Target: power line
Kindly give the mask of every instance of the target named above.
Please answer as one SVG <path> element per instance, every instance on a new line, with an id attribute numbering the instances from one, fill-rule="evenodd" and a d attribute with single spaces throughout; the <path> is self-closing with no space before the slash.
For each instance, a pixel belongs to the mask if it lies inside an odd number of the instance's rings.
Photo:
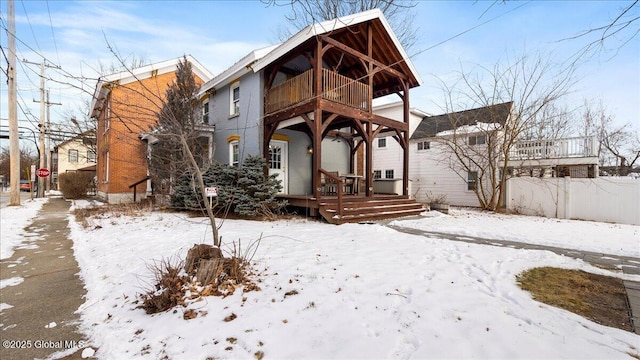
<path id="1" fill-rule="evenodd" d="M 23 9 L 24 12 L 27 19 L 27 21 L 37 47 L 38 47 L 39 50 L 41 50 L 38 41 L 31 23 L 30 19 L 23 1 L 21 1 L 21 2 Z"/>
<path id="2" fill-rule="evenodd" d="M 49 20 L 52 35 L 54 46 L 56 51 L 56 55 L 58 60 L 59 65 L 61 63 L 60 60 L 57 44 L 53 26 L 52 22 L 50 9 L 49 6 L 49 1 L 47 0 L 46 3 Z"/>

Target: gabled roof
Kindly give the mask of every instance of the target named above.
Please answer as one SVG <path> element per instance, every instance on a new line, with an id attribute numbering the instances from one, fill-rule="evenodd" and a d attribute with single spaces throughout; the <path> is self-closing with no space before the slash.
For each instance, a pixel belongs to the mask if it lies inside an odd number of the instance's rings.
<path id="1" fill-rule="evenodd" d="M 161 62 L 148 65 L 137 68 L 130 71 L 125 71 L 100 77 L 96 86 L 93 97 L 90 110 L 90 117 L 97 116 L 100 110 L 102 102 L 105 96 L 109 91 L 108 84 L 115 83 L 122 85 L 151 77 L 154 73 L 158 75 L 176 71 L 177 64 L 185 57 L 192 66 L 193 73 L 205 82 L 209 81 L 214 75 L 210 72 L 191 55 L 172 59 Z"/>
<path id="2" fill-rule="evenodd" d="M 492 105 L 484 107 L 434 116 L 425 117 L 416 129 L 410 139 L 412 140 L 433 137 L 440 133 L 454 129 L 465 128 L 478 123 L 495 124 L 504 125 L 510 114 L 513 102 L 507 102 L 505 103 Z"/>
<path id="3" fill-rule="evenodd" d="M 251 71 L 250 65 L 254 63 L 280 45 L 274 45 L 259 49 L 253 51 L 219 74 L 212 79 L 204 83 L 200 88 L 199 97 L 203 95 L 207 91 L 211 89 L 225 86 L 245 74 Z"/>
<path id="4" fill-rule="evenodd" d="M 201 88 L 200 95 L 211 89 L 224 86 L 250 71 L 256 73 L 279 59 L 305 42 L 317 36 L 325 34 L 334 33 L 346 28 L 359 24 L 374 20 L 378 21 L 386 32 L 390 40 L 418 85 L 423 83 L 418 73 L 382 12 L 378 9 L 371 10 L 346 16 L 310 25 L 301 30 L 283 43 L 258 50 L 252 52 L 210 81 L 204 84 Z"/>
<path id="5" fill-rule="evenodd" d="M 84 140 L 85 138 L 89 139 L 93 139 L 95 141 L 96 137 L 95 130 L 91 129 L 66 140 L 65 140 L 57 145 L 56 148 L 59 148 L 78 140 Z"/>

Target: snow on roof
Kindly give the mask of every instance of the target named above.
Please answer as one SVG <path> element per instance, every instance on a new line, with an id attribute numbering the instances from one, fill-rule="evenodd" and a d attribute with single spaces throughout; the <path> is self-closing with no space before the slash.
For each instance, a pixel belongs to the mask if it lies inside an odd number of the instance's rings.
<path id="1" fill-rule="evenodd" d="M 435 136 L 447 136 L 457 134 L 465 134 L 484 133 L 501 129 L 502 125 L 498 123 L 484 123 L 480 122 L 473 125 L 467 125 L 461 126 L 455 129 L 438 132 Z"/>
<path id="2" fill-rule="evenodd" d="M 255 73 L 259 71 L 309 39 L 313 37 L 357 24 L 375 19 L 379 19 L 392 40 L 394 44 L 419 84 L 423 83 L 418 73 L 382 12 L 378 9 L 370 10 L 310 25 L 301 30 L 283 43 L 253 51 L 236 63 L 202 86 L 199 95 L 201 95 L 212 88 L 218 87 L 226 85 L 250 71 Z"/>

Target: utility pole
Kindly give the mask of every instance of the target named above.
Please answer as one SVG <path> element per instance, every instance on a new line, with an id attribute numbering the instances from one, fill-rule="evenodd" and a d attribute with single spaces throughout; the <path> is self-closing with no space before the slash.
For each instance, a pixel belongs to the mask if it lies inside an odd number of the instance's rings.
<path id="1" fill-rule="evenodd" d="M 7 34 L 9 51 L 8 52 L 8 67 L 7 71 L 8 79 L 8 93 L 9 127 L 10 149 L 10 206 L 20 206 L 20 157 L 19 138 L 17 112 L 17 94 L 16 71 L 16 56 L 15 33 L 15 9 L 13 0 L 8 0 L 7 4 L 8 24 Z"/>
<path id="2" fill-rule="evenodd" d="M 52 163 L 50 147 L 51 138 L 50 115 L 50 109 L 51 105 L 63 105 L 60 103 L 54 103 L 50 102 L 49 94 L 49 90 L 47 90 L 46 93 L 47 117 L 47 121 L 45 130 L 46 138 L 46 157 L 45 155 L 46 161 L 46 166 L 50 171 L 50 175 L 46 179 L 46 191 L 49 191 L 51 187 L 51 179 L 53 175 L 53 171 L 51 167 Z"/>
<path id="3" fill-rule="evenodd" d="M 45 68 L 50 67 L 58 67 L 46 64 L 44 60 L 42 63 L 31 62 L 23 59 L 24 63 L 36 65 L 40 65 L 40 122 L 38 126 L 40 130 L 39 143 L 40 152 L 39 157 L 39 168 L 46 168 L 46 153 L 47 149 L 45 149 L 45 78 Z M 45 185 L 44 178 L 37 177 L 38 184 L 37 191 L 37 197 L 44 197 Z M 38 102 L 37 100 L 33 100 L 34 102 Z"/>

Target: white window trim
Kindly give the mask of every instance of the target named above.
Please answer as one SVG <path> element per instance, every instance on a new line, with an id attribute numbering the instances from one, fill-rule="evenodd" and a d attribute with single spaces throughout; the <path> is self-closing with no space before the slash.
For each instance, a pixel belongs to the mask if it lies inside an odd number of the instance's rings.
<path id="1" fill-rule="evenodd" d="M 236 106 L 236 101 L 234 101 L 234 96 L 233 98 L 234 90 L 239 88 L 240 86 L 240 81 L 236 81 L 236 82 L 230 85 L 229 98 L 229 104 L 230 108 L 229 109 L 230 117 L 240 116 L 239 115 L 239 111 L 240 113 L 239 107 L 240 95 L 238 95 L 238 106 Z"/>
<path id="2" fill-rule="evenodd" d="M 76 149 L 69 149 L 68 152 L 68 162 L 71 163 L 79 163 L 79 151 Z M 72 152 L 76 153 L 75 154 L 75 160 L 72 159 Z"/>
<path id="3" fill-rule="evenodd" d="M 387 147 L 387 139 L 386 137 L 382 137 L 377 139 L 377 143 L 376 145 L 378 149 L 386 149 Z M 380 146 L 380 140 L 384 140 L 384 146 Z"/>
<path id="4" fill-rule="evenodd" d="M 209 124 L 209 100 L 205 100 L 203 103 L 202 116 L 202 121 L 204 125 Z"/>
<path id="5" fill-rule="evenodd" d="M 474 193 L 477 189 L 478 175 L 478 171 L 468 171 L 467 174 L 467 191 L 474 191 Z M 471 184 L 475 184 L 472 186 L 475 188 L 471 189 L 469 188 L 472 187 Z M 472 180 L 472 174 L 476 174 L 474 175 Z"/>
<path id="6" fill-rule="evenodd" d="M 394 169 L 386 169 L 384 172 L 384 178 L 387 179 L 393 179 L 395 175 L 395 173 Z M 391 172 L 391 177 L 388 176 L 389 172 Z"/>
<path id="7" fill-rule="evenodd" d="M 229 165 L 234 166 L 239 166 L 239 162 L 240 158 L 239 153 L 239 142 L 238 140 L 234 140 L 229 142 Z M 238 152 L 238 154 L 237 152 L 238 157 L 235 161 L 235 165 L 234 162 L 234 146 L 237 148 Z"/>
<path id="8" fill-rule="evenodd" d="M 106 100 L 105 109 L 105 128 L 104 133 L 105 133 L 110 129 L 111 117 L 111 104 L 110 99 L 111 101 L 111 96 L 109 95 Z"/>
<path id="9" fill-rule="evenodd" d="M 96 152 L 91 150 L 87 150 L 87 157 L 86 162 L 89 163 L 95 163 L 96 161 Z"/>
<path id="10" fill-rule="evenodd" d="M 109 182 L 110 164 L 110 153 L 108 152 L 106 152 L 106 165 L 105 178 L 103 181 L 103 183 L 107 183 Z"/>

